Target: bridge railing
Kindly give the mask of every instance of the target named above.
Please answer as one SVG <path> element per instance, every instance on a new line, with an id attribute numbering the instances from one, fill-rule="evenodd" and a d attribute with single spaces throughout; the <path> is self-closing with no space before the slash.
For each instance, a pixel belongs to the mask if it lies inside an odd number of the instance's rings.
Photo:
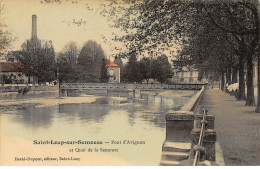
<path id="1" fill-rule="evenodd" d="M 133 84 L 125 83 L 62 83 L 59 85 L 60 89 L 121 89 L 130 90 L 128 89 L 135 90 L 161 90 L 165 89 L 192 90 L 199 90 L 203 87 L 201 86 L 205 86 L 207 84 L 141 84 L 131 83 Z"/>

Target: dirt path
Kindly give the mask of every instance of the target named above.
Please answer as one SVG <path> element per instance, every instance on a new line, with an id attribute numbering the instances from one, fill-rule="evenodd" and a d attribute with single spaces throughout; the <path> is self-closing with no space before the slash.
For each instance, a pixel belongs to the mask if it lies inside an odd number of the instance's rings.
<path id="1" fill-rule="evenodd" d="M 201 106 L 206 108 L 209 114 L 215 115 L 215 129 L 217 133 L 217 140 L 222 148 L 225 162 L 226 165 L 260 165 L 260 114 L 254 113 L 255 107 L 253 106 L 245 106 L 245 101 L 237 101 L 234 97 L 227 94 L 218 89 L 207 89 L 203 98 L 202 97 Z"/>

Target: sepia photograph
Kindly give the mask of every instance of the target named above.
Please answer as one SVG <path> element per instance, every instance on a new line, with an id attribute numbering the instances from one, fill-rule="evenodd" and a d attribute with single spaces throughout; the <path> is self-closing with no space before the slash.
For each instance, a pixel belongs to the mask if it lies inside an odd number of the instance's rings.
<path id="1" fill-rule="evenodd" d="M 0 0 L 0 166 L 260 166 L 260 0 Z"/>

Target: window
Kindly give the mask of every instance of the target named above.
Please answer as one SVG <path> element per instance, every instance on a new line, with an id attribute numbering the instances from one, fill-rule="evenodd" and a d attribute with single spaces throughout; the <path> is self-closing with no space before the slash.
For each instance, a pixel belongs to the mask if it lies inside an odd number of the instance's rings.
<path id="1" fill-rule="evenodd" d="M 112 75 L 110 76 L 114 75 L 114 70 L 112 69 L 109 70 L 109 75 Z"/>

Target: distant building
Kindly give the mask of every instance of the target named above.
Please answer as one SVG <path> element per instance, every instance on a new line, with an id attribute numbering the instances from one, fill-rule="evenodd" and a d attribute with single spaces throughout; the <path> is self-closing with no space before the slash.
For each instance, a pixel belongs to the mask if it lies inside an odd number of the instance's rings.
<path id="1" fill-rule="evenodd" d="M 207 83 L 207 80 L 204 78 L 203 77 L 200 81 L 199 78 L 199 74 L 198 70 L 195 69 L 191 67 L 185 66 L 184 66 L 181 68 L 173 70 L 174 74 L 173 79 L 172 77 L 172 82 L 175 83 L 181 83 L 190 84 L 203 83 Z"/>
<path id="2" fill-rule="evenodd" d="M 1 84 L 22 84 L 33 83 L 37 83 L 37 78 L 33 77 L 30 78 L 30 82 L 29 79 L 29 78 L 26 74 L 27 69 L 28 71 L 28 67 L 27 67 L 23 64 L 19 62 L 0 62 L 0 80 Z"/>
<path id="3" fill-rule="evenodd" d="M 112 62 L 108 59 L 106 59 L 105 64 L 106 68 L 107 67 L 110 78 L 109 79 L 109 83 L 120 83 L 120 66 Z"/>

